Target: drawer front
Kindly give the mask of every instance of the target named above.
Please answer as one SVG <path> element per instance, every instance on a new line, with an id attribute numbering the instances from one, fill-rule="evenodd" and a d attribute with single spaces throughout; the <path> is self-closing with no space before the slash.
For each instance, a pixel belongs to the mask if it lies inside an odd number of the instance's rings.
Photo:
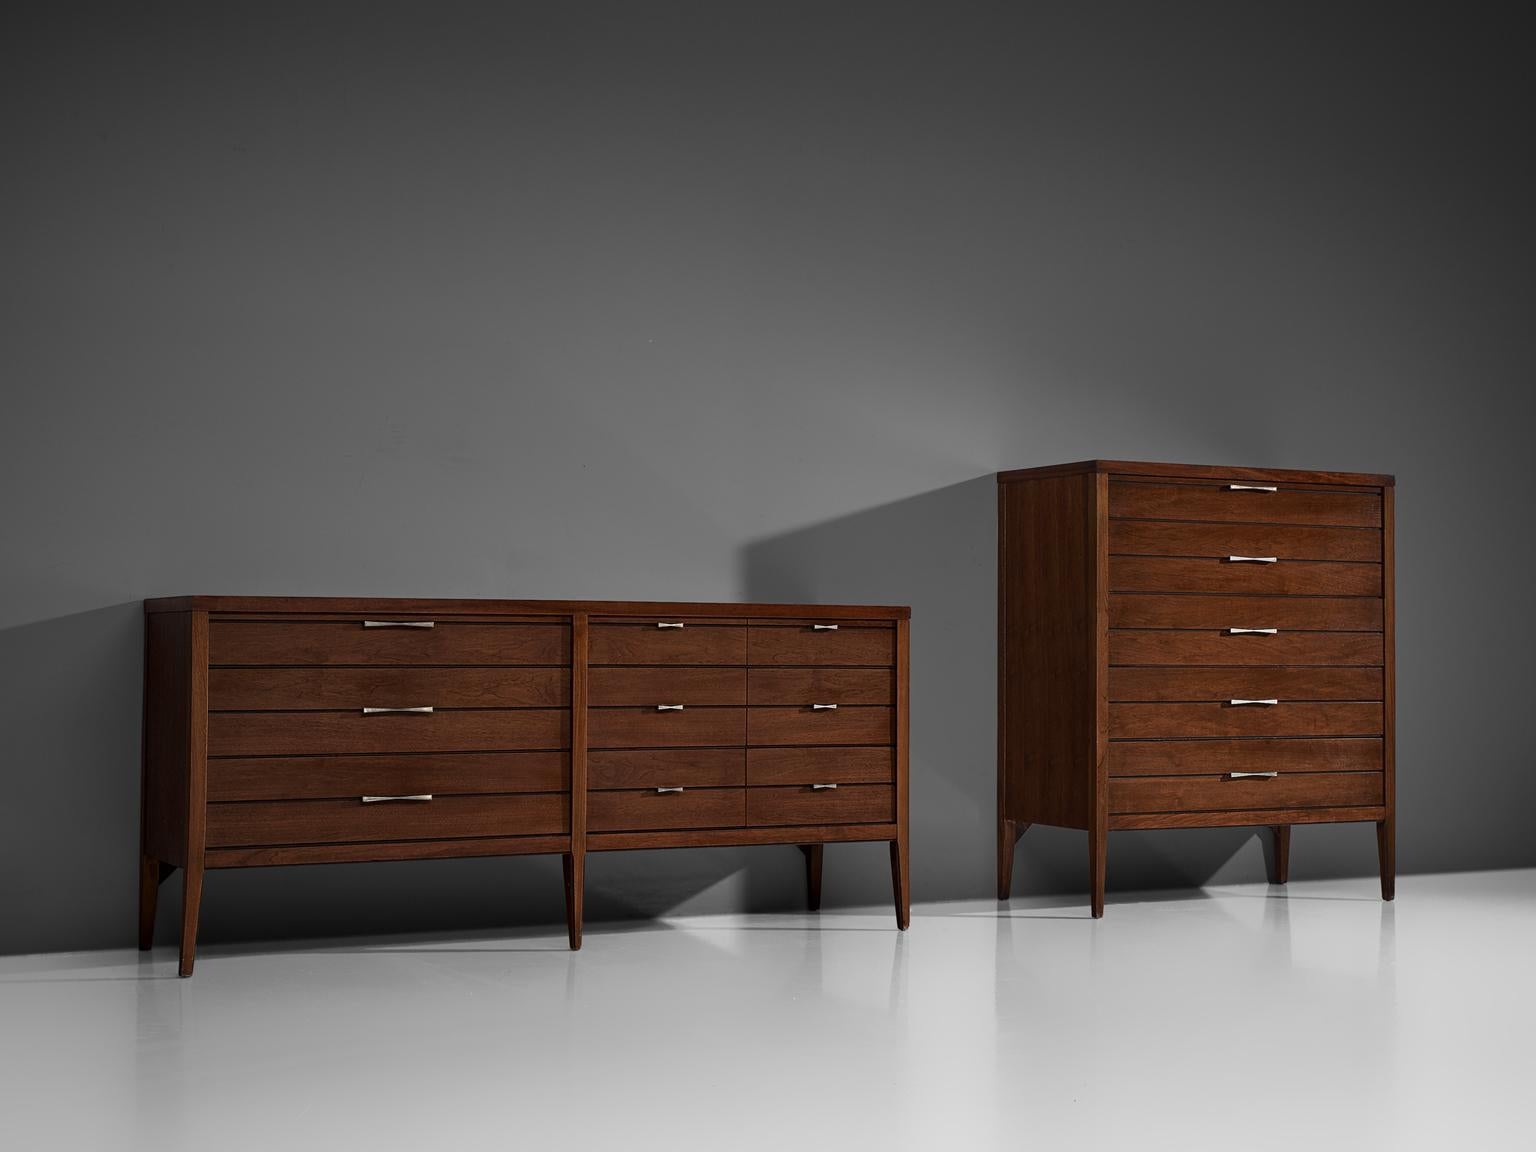
<path id="1" fill-rule="evenodd" d="M 1111 556 L 1109 560 L 1109 585 L 1111 592 L 1199 592 L 1309 596 L 1381 596 L 1383 587 L 1381 564 L 1281 561 L 1273 563 L 1231 561 L 1227 559 Z"/>
<path id="2" fill-rule="evenodd" d="M 1383 664 L 1384 647 L 1382 634 L 1360 633 L 1281 632 L 1275 635 L 1230 635 L 1224 632 L 1112 630 L 1109 635 L 1109 658 L 1111 665 L 1345 665 L 1378 666 Z"/>
<path id="3" fill-rule="evenodd" d="M 1377 701 L 1384 700 L 1382 667 L 1225 667 L 1209 668 L 1113 667 L 1109 673 L 1109 696 L 1111 701 L 1144 702 L 1175 701 L 1228 701 L 1235 698 L 1246 699 Z"/>
<path id="4" fill-rule="evenodd" d="M 851 706 L 816 710 L 809 706 L 797 707 L 754 707 L 749 710 L 747 726 L 747 743 L 751 745 L 793 745 L 888 744 L 893 741 L 893 708 L 872 706 Z"/>
<path id="5" fill-rule="evenodd" d="M 895 777 L 894 749 L 886 747 L 784 747 L 780 748 L 749 748 L 746 753 L 746 781 L 751 786 L 780 785 L 810 785 L 820 783 L 854 784 L 892 784 Z"/>
<path id="6" fill-rule="evenodd" d="M 1276 771 L 1285 775 L 1313 772 L 1351 773 L 1380 771 L 1383 767 L 1383 742 L 1376 738 L 1353 739 L 1216 739 L 1181 741 L 1114 741 L 1108 745 L 1107 764 L 1109 776 L 1148 776 L 1207 775 L 1238 771 Z"/>
<path id="7" fill-rule="evenodd" d="M 392 801 L 366 804 L 357 799 L 333 799 L 210 803 L 207 816 L 207 843 L 209 847 L 261 846 L 533 835 L 561 835 L 569 832 L 569 797 L 563 793 L 518 795 L 436 796 L 430 801 Z"/>
<path id="8" fill-rule="evenodd" d="M 819 790 L 811 786 L 757 787 L 746 789 L 746 822 L 750 826 L 822 825 L 856 823 L 885 823 L 894 820 L 894 790 L 890 785 L 857 784 Z"/>
<path id="9" fill-rule="evenodd" d="M 743 625 L 709 625 L 685 622 L 682 628 L 660 627 L 662 623 L 677 623 L 681 621 L 657 621 L 648 623 L 622 622 L 593 623 L 589 635 L 589 664 L 598 665 L 745 665 L 747 653 L 747 628 Z"/>
<path id="10" fill-rule="evenodd" d="M 1267 778 L 1230 778 L 1222 776 L 1197 776 L 1169 779 L 1111 779 L 1109 785 L 1109 805 L 1111 813 L 1161 813 L 1255 809 L 1377 806 L 1384 803 L 1383 775 L 1379 772 L 1313 773 Z"/>
<path id="11" fill-rule="evenodd" d="M 569 753 L 562 751 L 540 752 L 317 757 L 276 757 L 213 759 L 208 763 L 208 800 L 215 801 L 346 798 L 356 800 L 364 795 L 463 794 L 550 792 L 568 791 L 570 779 Z"/>
<path id="12" fill-rule="evenodd" d="M 1337 491 L 1285 488 L 1275 492 L 1230 491 L 1225 484 L 1158 484 L 1112 480 L 1109 485 L 1109 517 L 1130 518 L 1380 528 L 1382 524 L 1381 495 L 1375 490 Z"/>
<path id="13" fill-rule="evenodd" d="M 842 705 L 891 705 L 894 701 L 894 675 L 892 670 L 883 668 L 858 668 L 826 667 L 822 668 L 752 668 L 749 674 L 748 699 L 754 705 L 807 705 L 815 703 L 832 703 Z"/>
<path id="14" fill-rule="evenodd" d="M 790 665 L 821 666 L 890 666 L 894 664 L 895 633 L 892 627 L 856 626 L 840 622 L 833 631 L 811 624 L 774 624 L 754 622 L 749 630 L 749 661 L 754 666 Z"/>
<path id="15" fill-rule="evenodd" d="M 359 712 L 282 712 L 260 713 L 216 712 L 209 716 L 208 756 L 237 756 L 387 753 L 561 749 L 569 747 L 570 717 L 569 709 L 526 709 L 520 710 L 452 711 L 427 714 L 397 713 L 366 715 Z"/>
<path id="16" fill-rule="evenodd" d="M 475 667 L 471 668 L 371 667 L 213 667 L 209 674 L 209 701 L 211 710 L 356 710 L 366 706 L 432 706 L 436 708 L 479 709 L 570 706 L 569 670 L 562 667 Z"/>
<path id="17" fill-rule="evenodd" d="M 436 622 L 432 628 L 400 627 L 365 627 L 363 621 L 251 621 L 214 619 L 209 626 L 209 658 L 212 665 L 562 665 L 570 662 L 570 628 L 562 623 L 474 623 Z"/>
<path id="18" fill-rule="evenodd" d="M 588 714 L 589 746 L 593 748 L 627 748 L 744 745 L 746 735 L 746 708 L 685 708 L 679 711 L 662 711 L 652 706 L 644 708 L 613 708 L 591 709 Z"/>
<path id="19" fill-rule="evenodd" d="M 745 788 L 709 788 L 660 793 L 653 788 L 627 791 L 599 791 L 590 793 L 588 799 L 589 831 L 596 832 L 673 830 L 742 827 L 745 816 Z"/>
<path id="20" fill-rule="evenodd" d="M 1274 627 L 1285 630 L 1356 631 L 1383 631 L 1383 601 L 1375 597 L 1326 597 L 1154 594 L 1111 594 L 1108 599 L 1110 628 L 1172 628 L 1221 629 L 1228 627 Z"/>
<path id="21" fill-rule="evenodd" d="M 1283 524 L 1205 523 L 1146 520 L 1111 520 L 1108 529 L 1108 550 L 1112 554 L 1182 557 L 1224 557 L 1232 555 L 1274 555 L 1281 559 L 1323 561 L 1381 562 L 1382 534 L 1377 528 L 1334 528 Z"/>
<path id="22" fill-rule="evenodd" d="M 703 788 L 741 787 L 745 780 L 745 751 L 739 748 L 676 748 L 593 751 L 588 755 L 588 788 L 594 790 L 670 787 Z"/>
<path id="23" fill-rule="evenodd" d="M 1109 733 L 1111 739 L 1184 739 L 1213 737 L 1276 736 L 1379 736 L 1383 732 L 1383 705 L 1375 702 L 1299 702 L 1282 700 L 1274 705 L 1237 705 L 1226 702 L 1174 703 L 1114 703 L 1110 705 Z"/>
<path id="24" fill-rule="evenodd" d="M 589 698 L 593 707 L 626 706 L 639 707 L 675 703 L 691 706 L 744 706 L 747 702 L 747 675 L 745 667 L 635 667 L 595 667 L 590 670 Z"/>

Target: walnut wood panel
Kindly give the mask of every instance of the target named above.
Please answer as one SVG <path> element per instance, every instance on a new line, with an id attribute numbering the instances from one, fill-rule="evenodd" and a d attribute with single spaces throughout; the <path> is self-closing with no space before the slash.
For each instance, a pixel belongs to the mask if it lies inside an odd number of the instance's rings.
<path id="1" fill-rule="evenodd" d="M 1197 668 L 1121 666 L 1109 669 L 1110 701 L 1140 702 L 1229 700 L 1233 698 L 1299 700 L 1355 700 L 1378 701 L 1384 698 L 1383 670 L 1379 667 L 1215 667 Z"/>
<path id="2" fill-rule="evenodd" d="M 1203 483 L 1168 484 L 1112 480 L 1109 486 L 1109 517 L 1230 522 L 1236 521 L 1302 525 L 1379 528 L 1382 523 L 1381 496 L 1377 491 L 1328 491 L 1306 488 L 1282 488 L 1277 492 L 1229 491 L 1223 484 Z"/>
<path id="3" fill-rule="evenodd" d="M 596 751 L 589 753 L 588 787 L 592 789 L 627 789 L 683 786 L 688 788 L 741 787 L 745 781 L 745 751 L 740 748 L 663 748 Z"/>
<path id="4" fill-rule="evenodd" d="M 179 866 L 185 864 L 193 767 L 189 758 L 189 738 L 192 725 L 191 694 L 191 613 L 161 613 L 145 616 L 145 688 L 143 722 L 143 780 L 141 838 L 144 853 Z"/>
<path id="5" fill-rule="evenodd" d="M 845 706 L 817 711 L 810 706 L 792 707 L 760 706 L 749 709 L 747 725 L 747 744 L 752 745 L 801 745 L 890 744 L 893 738 L 893 710 L 888 706 Z"/>
<path id="6" fill-rule="evenodd" d="M 297 800 L 217 803 L 209 806 L 208 825 L 209 846 L 220 847 L 528 835 L 558 834 L 569 830 L 569 795 L 561 793 L 457 796 L 434 797 L 431 801 L 394 801 L 366 804 L 357 799 Z"/>
<path id="7" fill-rule="evenodd" d="M 485 617 L 557 617 L 585 613 L 607 617 L 658 620 L 740 618 L 891 620 L 908 618 L 911 610 L 907 606 L 786 604 L 632 601 L 351 597 L 265 596 L 174 596 L 144 600 L 145 612 L 198 610 L 226 614 L 336 615 L 375 618 L 419 617 L 441 619 L 451 616 Z"/>
<path id="8" fill-rule="evenodd" d="M 894 703 L 894 670 L 882 668 L 820 667 L 816 668 L 751 668 L 748 681 L 748 701 L 753 705 L 804 705 L 814 703 L 833 703 L 843 705 L 889 705 Z"/>
<path id="9" fill-rule="evenodd" d="M 1304 489 L 1319 487 L 1391 487 L 1395 478 L 1389 474 L 1180 464 L 1153 462 L 1095 459 L 1064 464 L 1013 470 L 999 473 L 998 481 L 1007 482 L 1087 473 L 1112 474 L 1119 478 L 1170 479 L 1184 484 L 1204 480 L 1221 482 L 1222 486 L 1232 481 L 1292 486 Z"/>
<path id="10" fill-rule="evenodd" d="M 1109 789 L 1111 813 L 1135 813 L 1221 811 L 1245 808 L 1271 809 L 1366 806 L 1383 804 L 1383 785 L 1381 772 L 1354 773 L 1310 773 L 1262 778 L 1231 778 L 1220 776 L 1195 776 L 1164 778 L 1112 778 Z"/>
<path id="11" fill-rule="evenodd" d="M 662 793 L 649 789 L 626 791 L 594 791 L 589 794 L 589 831 L 593 833 L 619 831 L 741 827 L 745 816 L 745 788 L 704 788 Z"/>
<path id="12" fill-rule="evenodd" d="M 1109 633 L 1109 657 L 1111 665 L 1341 665 L 1380 666 L 1384 659 L 1382 635 L 1370 633 L 1281 632 L 1275 635 L 1255 634 L 1230 635 L 1224 632 L 1115 630 Z"/>
<path id="13" fill-rule="evenodd" d="M 1371 564 L 1279 560 L 1275 563 L 1234 562 L 1227 559 L 1111 556 L 1108 565 L 1111 592 L 1198 592 L 1316 596 L 1380 596 L 1382 588 L 1381 565 Z"/>
<path id="14" fill-rule="evenodd" d="M 659 628 L 657 624 L 595 622 L 591 625 L 589 659 L 592 665 L 742 665 L 746 663 L 746 627 L 742 625 L 701 625 L 687 622 L 683 628 Z"/>
<path id="15" fill-rule="evenodd" d="M 1381 821 L 1389 809 L 1382 806 L 1347 808 L 1297 808 L 1232 810 L 1205 812 L 1179 812 L 1144 814 L 1117 814 L 1109 816 L 1110 829 L 1162 829 L 1240 826 L 1277 826 L 1300 824 Z"/>
<path id="16" fill-rule="evenodd" d="M 210 801 L 342 798 L 374 795 L 511 793 L 568 791 L 570 786 L 570 756 L 566 751 L 535 752 L 232 758 L 211 760 L 208 767 Z"/>
<path id="17" fill-rule="evenodd" d="M 557 667 L 312 667 L 216 667 L 210 670 L 210 707 L 215 710 L 316 710 L 359 709 L 365 706 L 431 706 L 438 708 L 568 707 L 570 703 L 570 670 Z"/>
<path id="18" fill-rule="evenodd" d="M 1380 736 L 1382 732 L 1382 704 L 1374 702 L 1302 702 L 1282 700 L 1276 705 L 1235 705 L 1224 702 L 1176 703 L 1112 703 L 1110 707 L 1110 739 L 1183 739 L 1213 737 L 1326 736 Z"/>
<path id="19" fill-rule="evenodd" d="M 863 824 L 780 826 L 772 827 L 732 827 L 669 831 L 642 831 L 596 834 L 589 841 L 590 851 L 608 851 L 659 848 L 681 848 L 797 844 L 893 840 L 899 835 L 899 825 L 895 823 L 869 823 Z"/>
<path id="20" fill-rule="evenodd" d="M 1182 628 L 1273 627 L 1285 630 L 1358 631 L 1381 631 L 1383 627 L 1383 601 L 1377 598 L 1353 597 L 1249 596 L 1214 594 L 1207 595 L 1132 593 L 1109 596 L 1110 628 Z"/>
<path id="21" fill-rule="evenodd" d="M 1108 745 L 1107 765 L 1110 776 L 1147 776 L 1215 774 L 1233 771 L 1275 771 L 1288 774 L 1306 772 L 1379 772 L 1383 764 L 1382 740 L 1377 738 L 1215 739 L 1172 741 L 1114 741 Z"/>
<path id="22" fill-rule="evenodd" d="M 746 823 L 752 827 L 782 825 L 834 824 L 869 822 L 890 822 L 894 817 L 894 790 L 890 785 L 854 784 L 819 790 L 811 786 L 757 787 L 746 790 Z"/>
<path id="23" fill-rule="evenodd" d="M 775 785 L 808 785 L 818 783 L 854 784 L 859 783 L 895 783 L 895 750 L 887 747 L 780 747 L 776 748 L 749 748 L 746 753 L 746 782 L 752 786 Z"/>
<path id="24" fill-rule="evenodd" d="M 210 662 L 215 665 L 564 665 L 570 660 L 570 629 L 563 623 L 496 623 L 435 622 L 433 628 L 365 628 L 361 616 L 355 621 L 258 621 L 213 620 L 210 625 Z"/>
<path id="25" fill-rule="evenodd" d="M 645 708 L 601 708 L 588 710 L 589 747 L 593 749 L 615 748 L 670 747 L 725 745 L 741 745 L 745 743 L 747 710 L 742 708 L 685 708 L 680 711 L 661 711 L 653 706 Z"/>
<path id="26" fill-rule="evenodd" d="M 738 667 L 673 667 L 611 666 L 593 668 L 591 672 L 590 700 L 593 706 L 652 706 L 665 703 L 679 703 L 689 706 L 745 706 L 747 702 L 747 669 Z"/>
<path id="27" fill-rule="evenodd" d="M 209 755 L 214 756 L 239 756 L 562 749 L 568 745 L 570 716 L 568 709 L 520 709 L 448 711 L 428 714 L 397 713 L 365 715 L 360 712 L 315 712 L 213 713 L 209 719 Z"/>
<path id="28" fill-rule="evenodd" d="M 1380 563 L 1382 551 L 1381 532 L 1375 528 L 1336 528 L 1275 524 L 1215 523 L 1113 519 L 1109 524 L 1109 552 L 1113 554 L 1183 557 L 1225 557 L 1231 555 L 1274 555 L 1283 560 L 1346 561 Z"/>
<path id="29" fill-rule="evenodd" d="M 753 666 L 804 665 L 890 666 L 895 662 L 895 634 L 892 628 L 870 626 L 854 627 L 845 622 L 835 631 L 818 631 L 810 624 L 790 624 L 782 625 L 754 624 L 749 630 L 749 661 Z"/>
<path id="30" fill-rule="evenodd" d="M 246 847 L 210 849 L 207 854 L 207 867 L 218 868 L 357 862 L 368 862 L 561 853 L 569 846 L 569 837 L 563 836 L 466 837 L 460 839 Z"/>

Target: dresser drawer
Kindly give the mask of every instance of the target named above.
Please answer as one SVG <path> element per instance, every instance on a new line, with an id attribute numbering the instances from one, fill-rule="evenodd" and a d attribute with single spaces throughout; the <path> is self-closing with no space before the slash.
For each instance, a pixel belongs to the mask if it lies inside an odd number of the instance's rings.
<path id="1" fill-rule="evenodd" d="M 1235 698 L 1248 699 L 1375 701 L 1384 700 L 1384 679 L 1382 667 L 1213 667 L 1207 668 L 1129 667 L 1111 667 L 1109 674 L 1109 697 L 1111 701 L 1146 702 L 1171 701 L 1228 701 Z"/>
<path id="2" fill-rule="evenodd" d="M 893 783 L 895 778 L 895 751 L 888 747 L 773 747 L 748 748 L 746 755 L 747 783 L 752 786 L 782 785 Z"/>
<path id="3" fill-rule="evenodd" d="M 595 667 L 590 670 L 589 698 L 593 707 L 626 706 L 653 706 L 668 703 L 679 703 L 689 706 L 744 706 L 747 702 L 747 671 L 741 667 L 633 667 Z"/>
<path id="4" fill-rule="evenodd" d="M 570 732 L 569 709 L 523 709 L 365 715 L 359 712 L 276 712 L 260 713 L 212 712 L 209 717 L 208 748 L 209 756 L 238 756 L 524 750 L 568 748 Z"/>
<path id="5" fill-rule="evenodd" d="M 568 751 L 536 752 L 233 758 L 208 761 L 208 797 L 210 801 L 345 798 L 356 799 L 364 795 L 457 794 L 556 792 L 569 790 L 570 760 Z"/>
<path id="6" fill-rule="evenodd" d="M 688 788 L 675 792 L 659 792 L 654 788 L 636 790 L 591 792 L 588 799 L 588 823 L 591 832 L 677 830 L 707 828 L 737 828 L 743 825 L 745 814 L 745 788 Z"/>
<path id="7" fill-rule="evenodd" d="M 1287 776 L 1283 773 L 1271 778 L 1230 778 L 1226 776 L 1195 776 L 1166 779 L 1135 779 L 1111 778 L 1109 785 L 1109 807 L 1111 814 L 1185 812 L 1260 809 L 1376 806 L 1384 804 L 1384 784 L 1381 772 L 1310 773 Z"/>
<path id="8" fill-rule="evenodd" d="M 216 803 L 208 805 L 206 842 L 209 848 L 309 844 L 565 834 L 569 832 L 569 797 L 563 793 L 514 795 L 435 796 L 429 801 L 395 800 L 367 804 L 358 799 L 293 800 Z"/>
<path id="9" fill-rule="evenodd" d="M 1109 622 L 1111 628 L 1174 628 L 1223 629 L 1230 626 L 1279 628 L 1284 630 L 1357 631 L 1383 631 L 1383 600 L 1369 597 L 1328 597 L 1159 594 L 1143 593 L 1118 593 L 1109 595 Z"/>
<path id="10" fill-rule="evenodd" d="M 1158 776 L 1219 774 L 1234 771 L 1276 771 L 1286 775 L 1311 772 L 1350 773 L 1379 771 L 1384 767 L 1382 739 L 1376 738 L 1325 738 L 1321 739 L 1236 739 L 1113 741 L 1108 744 L 1107 769 L 1110 776 Z"/>
<path id="11" fill-rule="evenodd" d="M 697 708 L 685 706 L 682 710 L 661 710 L 656 706 L 629 708 L 602 708 L 590 710 L 588 716 L 589 746 L 595 748 L 679 747 L 718 745 L 744 745 L 746 736 L 746 709 L 713 707 Z"/>
<path id="12" fill-rule="evenodd" d="M 1109 587 L 1111 592 L 1131 592 L 1269 594 L 1301 596 L 1381 596 L 1383 589 L 1382 565 L 1377 564 L 1278 560 L 1274 563 L 1237 561 L 1221 558 L 1193 558 L 1109 556 Z"/>
<path id="13" fill-rule="evenodd" d="M 892 669 L 876 668 L 813 667 L 809 668 L 754 668 L 749 671 L 748 698 L 752 705 L 807 705 L 815 703 L 832 703 L 842 705 L 891 705 L 894 700 L 894 678 Z"/>
<path id="14" fill-rule="evenodd" d="M 1120 518 L 1238 522 L 1377 528 L 1382 526 L 1381 497 L 1378 491 L 1352 491 L 1279 487 L 1279 491 L 1230 490 L 1226 483 L 1193 483 L 1161 484 L 1112 480 L 1109 485 L 1109 517 Z"/>
<path id="15" fill-rule="evenodd" d="M 746 790 L 746 821 L 749 826 L 812 825 L 888 822 L 894 820 L 894 790 L 890 785 L 854 784 L 820 789 L 813 786 L 756 787 Z"/>
<path id="16" fill-rule="evenodd" d="M 1383 730 L 1383 705 L 1375 702 L 1344 702 L 1282 701 L 1274 705 L 1238 704 L 1226 702 L 1176 703 L 1112 703 L 1110 707 L 1109 734 L 1111 739 L 1175 739 L 1259 736 L 1380 736 Z"/>
<path id="17" fill-rule="evenodd" d="M 593 622 L 589 635 L 589 662 L 594 665 L 745 665 L 747 656 L 747 629 L 745 625 L 702 624 L 682 619 L 644 622 Z M 661 626 L 677 624 L 683 627 Z"/>
<path id="18" fill-rule="evenodd" d="M 1232 555 L 1273 555 L 1283 560 L 1344 561 L 1379 563 L 1382 557 L 1382 533 L 1377 528 L 1345 528 L 1279 524 L 1215 523 L 1145 520 L 1110 520 L 1107 546 L 1111 554 L 1181 557 L 1226 557 Z"/>
<path id="19" fill-rule="evenodd" d="M 570 661 L 570 626 L 560 623 L 464 623 L 436 621 L 433 627 L 368 627 L 363 620 L 333 621 L 213 620 L 209 623 L 209 658 L 211 665 L 561 665 Z"/>
<path id="20" fill-rule="evenodd" d="M 753 707 L 748 711 L 747 744 L 755 745 L 890 744 L 893 736 L 893 708 L 877 706 L 841 706 L 817 710 L 810 706 L 796 707 Z"/>
<path id="21" fill-rule="evenodd" d="M 871 626 L 846 623 L 790 623 L 782 624 L 754 621 L 749 630 L 749 660 L 752 665 L 803 665 L 890 666 L 895 662 L 895 632 L 890 626 Z"/>
<path id="22" fill-rule="evenodd" d="M 312 667 L 213 667 L 209 674 L 209 702 L 211 710 L 356 710 L 371 706 L 431 706 L 436 708 L 479 709 L 531 707 L 569 707 L 569 670 L 551 667 Z"/>
<path id="23" fill-rule="evenodd" d="M 741 787 L 745 778 L 745 751 L 740 748 L 665 748 L 594 751 L 588 755 L 588 788 L 593 790 L 628 789 L 683 786 L 689 788 Z"/>
<path id="24" fill-rule="evenodd" d="M 1382 666 L 1385 649 L 1382 634 L 1370 633 L 1281 632 L 1275 635 L 1230 635 L 1225 632 L 1112 630 L 1109 634 L 1109 660 L 1112 665 L 1343 665 Z"/>

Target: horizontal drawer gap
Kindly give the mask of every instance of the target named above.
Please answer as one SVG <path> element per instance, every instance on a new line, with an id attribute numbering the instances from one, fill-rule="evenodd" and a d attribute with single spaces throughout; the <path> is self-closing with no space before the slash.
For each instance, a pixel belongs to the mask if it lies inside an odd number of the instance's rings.
<path id="1" fill-rule="evenodd" d="M 801 748 L 826 748 L 830 750 L 861 748 L 889 748 L 894 746 L 887 742 L 869 743 L 858 743 L 829 744 L 814 742 L 802 743 L 747 744 L 748 748 L 769 750 L 788 747 Z"/>
<path id="2" fill-rule="evenodd" d="M 266 797 L 256 800 L 247 799 L 207 800 L 208 805 L 246 805 L 254 803 L 269 804 L 306 803 L 318 801 L 356 800 L 360 802 L 360 795 L 348 792 L 336 795 L 314 795 L 299 797 Z M 535 792 L 437 792 L 434 798 L 468 799 L 491 796 L 535 797 L 540 796 L 567 796 L 569 791 L 563 789 Z M 416 801 L 400 800 L 401 804 L 427 804 L 431 801 Z M 381 801 L 377 803 L 393 803 L 397 801 Z"/>
<path id="3" fill-rule="evenodd" d="M 398 709 L 393 712 L 377 713 L 378 717 L 393 715 L 404 717 L 424 714 L 408 712 L 404 708 L 428 706 L 432 707 L 434 716 L 452 713 L 512 713 L 538 711 L 543 712 L 570 712 L 571 706 L 563 704 L 545 705 L 518 705 L 499 707 L 481 707 L 422 705 L 381 705 Z M 312 716 L 329 714 L 352 715 L 360 714 L 362 706 L 357 707 L 300 709 L 294 708 L 252 708 L 248 709 L 228 708 L 209 708 L 210 715 L 277 715 Z"/>
<path id="4" fill-rule="evenodd" d="M 330 669 L 353 669 L 365 671 L 387 669 L 392 672 L 406 671 L 414 668 L 425 669 L 457 668 L 490 670 L 497 669 L 565 669 L 571 666 L 566 663 L 520 663 L 516 664 L 467 662 L 446 662 L 448 663 L 388 664 L 375 663 L 355 664 L 330 663 L 324 664 L 308 663 L 280 664 L 211 663 L 210 668 L 246 669 L 256 671 L 266 671 L 283 668 L 299 670 Z"/>
<path id="5" fill-rule="evenodd" d="M 1186 663 L 1158 665 L 1113 663 L 1108 666 L 1112 668 L 1143 669 L 1162 667 L 1166 668 L 1196 670 L 1204 671 L 1225 668 L 1243 669 L 1250 670 L 1264 668 L 1300 668 L 1333 669 L 1354 667 L 1371 669 L 1382 668 L 1381 664 L 1350 665 L 1332 664 L 1298 664 L 1294 663 L 1225 665 Z"/>
<path id="6" fill-rule="evenodd" d="M 479 748 L 468 750 L 461 748 L 419 749 L 408 752 L 397 752 L 392 750 L 385 752 L 318 752 L 298 750 L 273 753 L 244 754 L 240 753 L 209 756 L 209 761 L 314 758 L 340 758 L 362 756 L 376 756 L 419 755 L 434 756 L 457 755 L 474 756 L 531 753 L 555 753 L 571 751 L 567 745 L 553 747 Z"/>
<path id="7" fill-rule="evenodd" d="M 1305 740 L 1316 741 L 1341 740 L 1381 740 L 1384 734 L 1380 732 L 1367 732 L 1329 735 L 1308 734 L 1256 736 L 1232 735 L 1149 737 L 1112 737 L 1108 743 L 1162 744 L 1167 743 L 1179 743 L 1194 744 L 1209 741 L 1248 741 L 1252 742 Z"/>
<path id="8" fill-rule="evenodd" d="M 1213 697 L 1190 699 L 1161 698 L 1157 699 L 1138 699 L 1122 697 L 1112 698 L 1111 706 L 1118 704 L 1150 704 L 1154 705 L 1201 704 L 1220 704 L 1235 707 L 1252 707 L 1252 705 L 1230 705 L 1231 697 Z M 1286 697 L 1279 699 L 1276 704 L 1263 706 L 1271 708 L 1281 708 L 1288 704 L 1342 704 L 1361 703 L 1366 704 L 1383 703 L 1382 698 L 1357 698 L 1331 697 L 1325 698 L 1303 697 Z"/>
<path id="9" fill-rule="evenodd" d="M 1161 517 L 1112 515 L 1107 518 L 1113 521 L 1129 521 L 1149 523 L 1184 523 L 1227 527 L 1236 525 L 1326 528 L 1332 530 L 1370 532 L 1382 532 L 1379 527 L 1368 525 L 1352 525 L 1304 520 L 1264 520 L 1191 519 L 1187 517 Z"/>
<path id="10" fill-rule="evenodd" d="M 1194 625 L 1178 627 L 1169 626 L 1136 625 L 1125 627 L 1108 629 L 1111 634 L 1119 632 L 1157 632 L 1180 633 L 1190 632 L 1228 634 L 1224 628 L 1201 625 Z M 1304 633 L 1309 636 L 1332 635 L 1379 635 L 1385 630 L 1380 628 L 1364 629 L 1342 629 L 1338 628 L 1318 629 L 1292 627 L 1278 629 L 1277 634 L 1291 634 Z M 1234 625 L 1242 628 L 1247 625 Z M 1362 597 L 1358 599 L 1374 599 Z"/>

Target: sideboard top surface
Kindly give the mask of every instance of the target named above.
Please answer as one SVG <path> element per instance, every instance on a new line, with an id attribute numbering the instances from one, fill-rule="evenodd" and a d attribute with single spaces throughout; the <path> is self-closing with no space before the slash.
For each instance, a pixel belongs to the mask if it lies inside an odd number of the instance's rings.
<path id="1" fill-rule="evenodd" d="M 522 600 L 426 598 L 275 596 L 197 596 L 150 598 L 144 601 L 145 613 L 199 611 L 218 613 L 340 614 L 366 612 L 449 615 L 567 615 L 578 613 L 607 616 L 663 615 L 776 618 L 834 618 L 846 620 L 895 620 L 911 618 L 909 606 L 571 600 Z"/>
<path id="2" fill-rule="evenodd" d="M 1167 478 L 1194 479 L 1271 481 L 1281 483 L 1316 484 L 1345 486 L 1392 487 L 1396 483 L 1393 475 L 1349 472 L 1174 464 L 1116 460 L 1088 460 L 1065 464 L 998 472 L 997 479 L 999 483 L 1031 480 L 1056 475 L 1096 473 Z"/>

